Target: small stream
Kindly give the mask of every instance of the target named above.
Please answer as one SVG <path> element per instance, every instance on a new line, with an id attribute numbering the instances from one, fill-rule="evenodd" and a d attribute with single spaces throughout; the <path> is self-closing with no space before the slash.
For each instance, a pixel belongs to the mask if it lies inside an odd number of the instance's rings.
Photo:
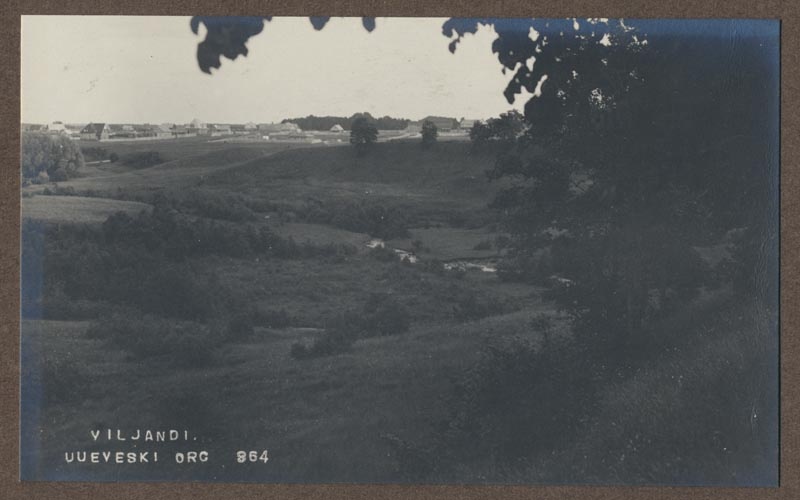
<path id="1" fill-rule="evenodd" d="M 496 259 L 479 258 L 474 259 L 456 259 L 445 262 L 444 265 L 445 270 L 452 271 L 460 271 L 477 270 L 482 272 L 497 273 L 497 263 Z M 406 260 L 410 263 L 414 264 L 418 262 L 418 258 L 413 252 L 396 248 L 391 249 L 396 253 L 401 260 Z M 371 249 L 381 247 L 385 247 L 385 242 L 379 238 L 373 238 L 366 243 L 366 246 Z"/>

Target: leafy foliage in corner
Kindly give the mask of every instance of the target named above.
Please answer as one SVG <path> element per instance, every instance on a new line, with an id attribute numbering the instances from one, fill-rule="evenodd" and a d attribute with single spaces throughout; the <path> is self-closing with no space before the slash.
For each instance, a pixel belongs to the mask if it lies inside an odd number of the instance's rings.
<path id="1" fill-rule="evenodd" d="M 250 38 L 262 32 L 264 28 L 264 23 L 272 21 L 272 16 L 257 17 L 253 16 L 194 16 L 190 21 L 190 26 L 193 33 L 197 34 L 202 23 L 207 29 L 206 38 L 198 44 L 197 55 L 198 65 L 203 72 L 210 74 L 212 68 L 219 68 L 221 64 L 221 56 L 234 61 L 240 55 L 247 56 L 248 52 L 246 44 Z M 329 21 L 331 17 L 310 17 L 311 25 L 317 30 L 321 30 Z M 375 17 L 362 17 L 362 23 L 365 29 L 370 32 L 375 29 Z"/>

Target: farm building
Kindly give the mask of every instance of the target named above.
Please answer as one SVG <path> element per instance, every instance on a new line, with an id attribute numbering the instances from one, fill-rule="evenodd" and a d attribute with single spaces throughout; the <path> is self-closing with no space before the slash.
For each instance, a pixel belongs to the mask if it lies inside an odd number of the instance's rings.
<path id="1" fill-rule="evenodd" d="M 230 125 L 224 124 L 213 124 L 209 125 L 210 135 L 214 136 L 229 135 L 232 133 Z"/>
<path id="2" fill-rule="evenodd" d="M 250 131 L 245 128 L 245 125 L 239 124 L 232 124 L 234 125 L 230 125 L 230 129 L 233 134 L 236 135 L 245 135 L 250 133 Z"/>
<path id="3" fill-rule="evenodd" d="M 446 132 L 458 128 L 458 121 L 453 118 L 434 116 L 429 116 L 419 121 L 419 127 L 426 121 L 430 121 L 437 127 L 438 131 L 442 132 Z"/>
<path id="4" fill-rule="evenodd" d="M 136 133 L 132 125 L 115 124 L 107 125 L 109 133 L 108 138 L 111 139 L 123 139 L 134 138 L 136 137 Z"/>
<path id="5" fill-rule="evenodd" d="M 70 138 L 75 139 L 80 139 L 81 135 L 81 131 L 85 125 L 82 124 L 65 124 L 65 132 Z"/>
<path id="6" fill-rule="evenodd" d="M 64 123 L 60 121 L 55 121 L 46 126 L 47 132 L 55 134 L 63 134 L 67 133 L 66 127 Z"/>
<path id="7" fill-rule="evenodd" d="M 188 135 L 196 136 L 211 135 L 211 129 L 204 125 L 203 127 L 195 127 L 191 126 L 187 127 L 187 131 Z"/>
<path id="8" fill-rule="evenodd" d="M 154 129 L 152 125 L 146 124 L 142 124 L 140 125 L 134 125 L 133 128 L 136 137 L 140 138 L 153 137 L 157 137 Z"/>
<path id="9" fill-rule="evenodd" d="M 470 119 L 462 118 L 460 122 L 459 123 L 459 128 L 463 130 L 471 130 L 475 123 L 479 122 L 481 120 L 474 119 Z"/>
<path id="10" fill-rule="evenodd" d="M 421 131 L 421 122 L 417 121 L 417 122 L 413 121 L 409 122 L 404 131 L 404 132 L 413 134 L 422 132 Z"/>
<path id="11" fill-rule="evenodd" d="M 259 132 L 263 134 L 295 133 L 302 131 L 297 124 L 290 122 L 284 122 L 286 123 L 259 124 L 258 127 Z"/>
<path id="12" fill-rule="evenodd" d="M 89 123 L 80 131 L 80 135 L 82 139 L 96 140 L 105 140 L 109 138 L 110 132 L 108 124 L 102 123 Z"/>
<path id="13" fill-rule="evenodd" d="M 153 125 L 152 127 L 156 137 L 161 138 L 172 137 L 171 124 L 165 124 Z"/>
<path id="14" fill-rule="evenodd" d="M 344 132 L 344 128 L 339 124 L 335 124 L 330 130 L 331 132 L 340 133 Z"/>
<path id="15" fill-rule="evenodd" d="M 187 126 L 177 125 L 173 125 L 171 129 L 172 135 L 175 137 L 185 137 L 189 135 Z"/>

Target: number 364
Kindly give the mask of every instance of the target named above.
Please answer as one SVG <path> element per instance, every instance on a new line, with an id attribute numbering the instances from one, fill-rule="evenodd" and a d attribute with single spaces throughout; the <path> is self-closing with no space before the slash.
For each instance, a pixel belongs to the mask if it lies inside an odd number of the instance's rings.
<path id="1" fill-rule="evenodd" d="M 269 459 L 267 450 L 259 451 L 252 450 L 250 451 L 240 451 L 242 450 L 236 452 L 237 463 L 250 463 L 261 462 L 266 463 Z"/>

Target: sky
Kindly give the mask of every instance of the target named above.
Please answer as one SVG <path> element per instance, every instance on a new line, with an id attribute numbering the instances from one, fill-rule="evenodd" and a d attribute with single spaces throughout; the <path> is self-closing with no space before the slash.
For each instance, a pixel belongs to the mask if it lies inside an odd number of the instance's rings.
<path id="1" fill-rule="evenodd" d="M 208 75 L 200 71 L 196 61 L 196 45 L 204 39 L 205 28 L 196 35 L 189 30 L 189 17 L 99 16 L 23 16 L 21 48 L 21 110 L 23 123 L 47 123 L 58 120 L 68 123 L 107 122 L 114 123 L 187 123 L 195 118 L 208 123 L 271 122 L 310 114 L 348 116 L 361 111 L 415 120 L 432 115 L 485 119 L 513 108 L 520 109 L 527 99 L 523 95 L 511 106 L 501 94 L 508 80 L 490 47 L 496 35 L 491 28 L 482 27 L 475 35 L 467 35 L 452 55 L 448 50 L 449 39 L 442 35 L 443 18 L 377 18 L 377 27 L 371 34 L 362 28 L 360 18 L 333 18 L 322 31 L 315 31 L 307 18 L 273 18 L 260 34 L 248 40 L 249 55 L 233 61 L 222 58 L 222 67 Z"/>

